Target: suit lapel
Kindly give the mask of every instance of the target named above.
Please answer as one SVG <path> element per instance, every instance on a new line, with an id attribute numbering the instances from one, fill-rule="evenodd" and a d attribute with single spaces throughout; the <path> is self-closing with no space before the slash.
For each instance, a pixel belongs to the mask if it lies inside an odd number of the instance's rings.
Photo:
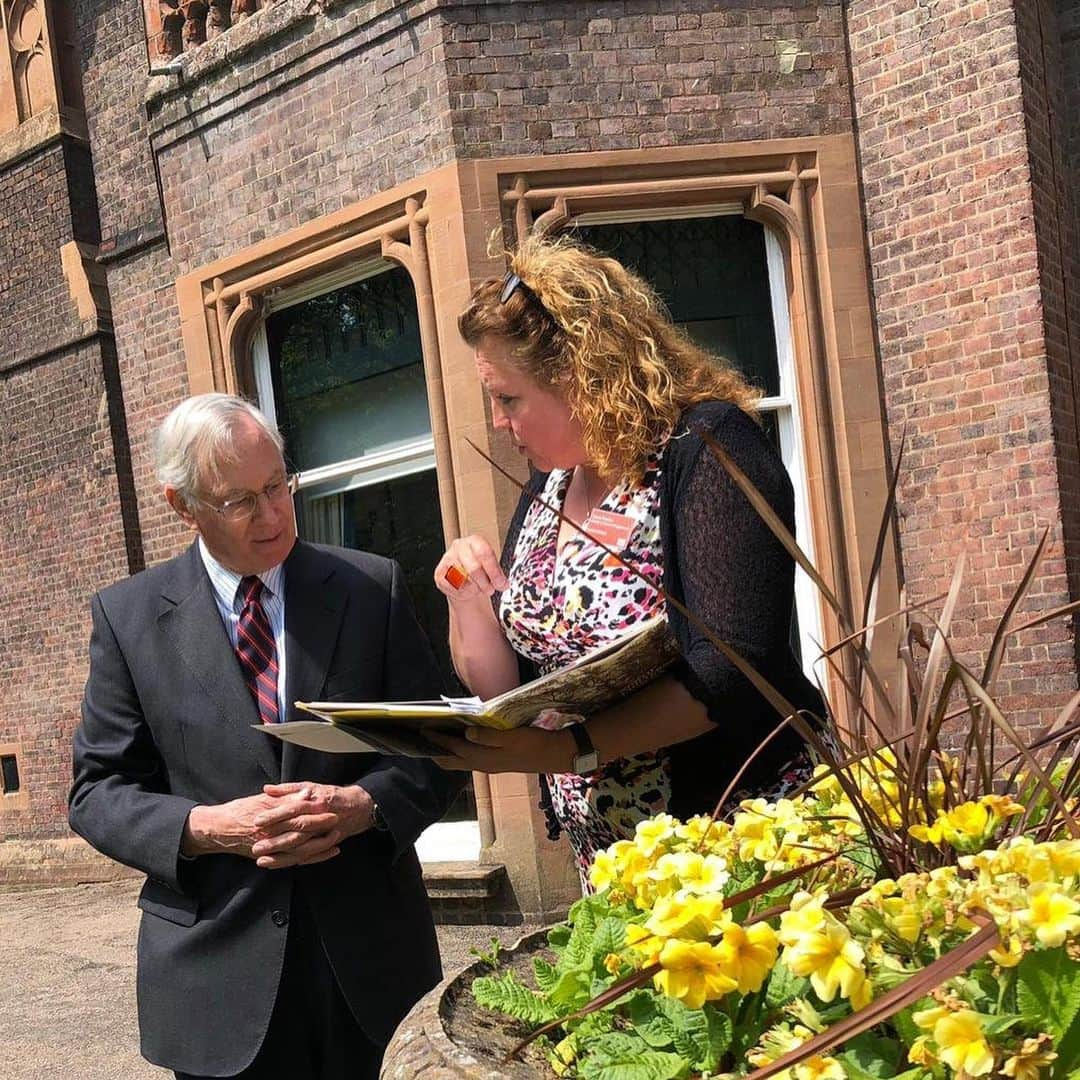
<path id="1" fill-rule="evenodd" d="M 294 701 L 317 699 L 322 688 L 332 659 L 346 605 L 345 589 L 340 582 L 336 582 L 333 562 L 318 549 L 298 540 L 285 564 L 286 719 L 311 718 L 295 710 Z M 282 777 L 288 779 L 298 776 L 299 763 L 305 752 L 291 743 L 283 746 Z"/>
<path id="2" fill-rule="evenodd" d="M 217 607 L 212 588 L 195 543 L 186 555 L 175 564 L 175 573 L 162 589 L 159 625 L 171 642 L 192 677 L 217 709 L 217 715 L 193 709 L 190 723 L 213 723 L 221 742 L 223 759 L 228 760 L 233 752 L 253 758 L 270 781 L 277 782 L 281 774 L 275 741 L 253 728 L 259 724 L 258 711 L 246 684 Z"/>

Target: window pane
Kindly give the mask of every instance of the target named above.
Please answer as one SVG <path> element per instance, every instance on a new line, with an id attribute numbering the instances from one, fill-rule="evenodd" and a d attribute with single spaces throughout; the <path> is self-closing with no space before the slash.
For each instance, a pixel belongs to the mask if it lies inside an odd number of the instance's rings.
<path id="1" fill-rule="evenodd" d="M 664 300 L 674 321 L 707 350 L 724 356 L 770 396 L 779 395 L 779 374 L 771 308 L 763 226 L 738 215 L 581 226 L 574 231 L 584 242 L 615 257 L 648 280 Z"/>
<path id="2" fill-rule="evenodd" d="M 409 442 L 431 433 L 414 292 L 406 270 L 396 268 L 272 314 L 265 323 L 279 424 L 287 443 L 291 463 L 297 469 L 306 470 Z"/>
<path id="3" fill-rule="evenodd" d="M 338 542 L 346 547 L 391 555 L 401 564 L 418 617 L 436 651 L 447 685 L 455 685 L 448 649 L 448 614 L 445 599 L 434 585 L 432 573 L 444 550 L 436 475 L 432 469 L 388 481 L 350 490 L 322 501 L 315 492 L 302 491 L 298 501 L 302 527 L 312 518 L 319 502 L 330 501 L 338 502 L 342 536 Z"/>

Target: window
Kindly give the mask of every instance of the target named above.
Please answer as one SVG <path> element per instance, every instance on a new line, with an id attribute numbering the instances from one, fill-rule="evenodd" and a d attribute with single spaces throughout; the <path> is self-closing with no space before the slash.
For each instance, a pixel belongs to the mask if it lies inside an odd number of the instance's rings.
<path id="1" fill-rule="evenodd" d="M 778 448 L 792 480 L 795 494 L 796 530 L 801 548 L 814 559 L 794 366 L 784 251 L 771 230 L 742 216 L 737 207 L 727 212 L 714 209 L 696 216 L 683 212 L 636 213 L 632 221 L 616 215 L 583 215 L 574 220 L 575 234 L 593 247 L 605 251 L 645 277 L 663 298 L 674 321 L 703 347 L 730 360 L 765 394 L 759 405 L 766 428 Z M 801 568 L 796 575 L 796 621 L 792 640 L 809 674 L 820 650 L 815 643 L 822 641 L 821 618 L 816 589 Z"/>
<path id="2" fill-rule="evenodd" d="M 0 778 L 2 785 L 0 789 L 4 795 L 17 793 L 20 789 L 20 781 L 17 757 L 13 755 L 0 755 Z"/>
<path id="3" fill-rule="evenodd" d="M 366 550 L 396 559 L 402 567 L 422 626 L 430 638 L 448 686 L 455 683 L 448 647 L 448 615 L 445 601 L 434 585 L 431 572 L 444 551 L 434 453 L 414 291 L 407 270 L 375 258 L 305 288 L 270 297 L 267 317 L 255 341 L 255 374 L 261 407 L 281 428 L 290 465 L 301 475 L 296 501 L 298 531 L 305 540 Z M 423 848 L 432 859 L 475 859 L 480 847 L 471 787 L 448 816 L 450 828 L 438 843 L 428 839 Z"/>

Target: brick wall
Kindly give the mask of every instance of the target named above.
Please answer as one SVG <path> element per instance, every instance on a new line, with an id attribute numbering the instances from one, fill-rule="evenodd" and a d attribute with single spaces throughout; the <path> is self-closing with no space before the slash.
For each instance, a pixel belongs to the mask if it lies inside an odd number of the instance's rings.
<path id="1" fill-rule="evenodd" d="M 841 5 L 833 0 L 796 0 L 783 6 L 687 1 L 674 5 L 613 2 L 584 5 L 567 3 L 462 4 L 447 11 L 448 34 L 445 54 L 455 142 L 462 157 L 606 150 L 833 133 L 850 129 L 850 98 L 847 90 Z"/>
<path id="2" fill-rule="evenodd" d="M 306 25 L 202 80 L 199 91 L 168 96 L 154 103 L 151 125 L 130 103 L 145 98 L 148 82 L 141 24 L 124 17 L 87 47 L 85 83 L 106 245 L 154 235 L 167 220 L 169 251 L 160 245 L 115 259 L 108 269 L 144 545 L 149 563 L 173 555 L 190 540 L 160 498 L 149 453 L 149 439 L 156 424 L 188 390 L 173 284 L 187 270 L 329 213 L 450 160 L 451 148 L 446 110 L 439 97 L 441 31 L 431 3 L 401 5 L 416 17 L 403 30 L 392 17 L 372 16 L 372 5 L 354 5 L 336 20 Z M 100 26 L 99 7 L 91 4 L 80 15 L 80 24 Z M 166 216 L 158 205 L 153 173 L 156 153 Z M 185 124 L 193 108 L 200 117 L 196 131 Z M 137 0 L 119 6 L 137 10 Z"/>
<path id="3" fill-rule="evenodd" d="M 980 655 L 1044 525 L 1052 526 L 1049 555 L 1027 608 L 1046 608 L 1069 601 L 1058 456 L 1044 326 L 1016 26 L 1010 0 L 937 0 L 931 3 L 853 0 L 848 13 L 853 85 L 888 421 L 894 443 L 906 425 L 909 447 L 898 498 L 904 570 L 913 600 L 947 589 L 958 553 L 969 556 L 965 594 L 954 628 L 962 656 Z M 1045 720 L 1076 685 L 1070 626 L 1060 622 L 1025 635 L 1001 674 L 1001 697 L 1019 724 Z"/>
<path id="4" fill-rule="evenodd" d="M 81 335 L 80 321 L 61 269 L 60 247 L 75 238 L 93 240 L 90 217 L 82 207 L 77 215 L 82 235 L 78 235 L 74 226 L 69 189 L 68 165 L 74 165 L 84 190 L 89 182 L 87 151 L 57 141 L 0 170 L 0 369 L 63 346 Z"/>
<path id="5" fill-rule="evenodd" d="M 1074 112 L 1070 118 L 1066 103 L 1063 43 L 1054 0 L 1034 0 L 1016 7 L 1020 68 L 1032 192 L 1033 222 L 1037 247 L 1044 330 L 1069 578 L 1073 595 L 1080 595 L 1080 386 L 1075 369 L 1080 362 L 1080 264 L 1077 254 L 1079 196 L 1075 187 L 1080 174 L 1070 168 L 1066 153 L 1069 125 L 1080 123 Z"/>
<path id="6" fill-rule="evenodd" d="M 108 358 L 96 341 L 41 362 L 8 370 L 0 376 L 0 429 L 3 433 L 3 453 L 0 459 L 0 545 L 0 637 L 3 647 L 0 687 L 0 743 L 17 743 L 21 789 L 29 797 L 26 809 L 13 811 L 0 807 L 0 838 L 40 839 L 67 835 L 65 799 L 70 780 L 70 741 L 77 719 L 86 667 L 89 597 L 100 584 L 128 572 L 106 381 Z"/>

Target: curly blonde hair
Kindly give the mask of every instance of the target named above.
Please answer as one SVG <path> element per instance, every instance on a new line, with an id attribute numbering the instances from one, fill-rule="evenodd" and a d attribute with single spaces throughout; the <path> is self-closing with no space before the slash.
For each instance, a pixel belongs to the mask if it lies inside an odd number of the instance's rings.
<path id="1" fill-rule="evenodd" d="M 520 370 L 542 386 L 560 392 L 582 429 L 584 446 L 590 462 L 608 482 L 642 476 L 648 457 L 666 443 L 685 408 L 703 400 L 728 400 L 756 418 L 756 404 L 761 395 L 727 360 L 707 353 L 671 322 L 659 298 L 643 279 L 617 262 L 563 235 L 555 238 L 529 237 L 510 256 L 511 271 L 504 280 L 491 279 L 478 286 L 457 322 L 463 339 L 474 348 L 488 335 L 514 344 L 513 354 Z M 512 274 L 521 280 L 503 302 L 502 297 L 513 281 Z"/>

